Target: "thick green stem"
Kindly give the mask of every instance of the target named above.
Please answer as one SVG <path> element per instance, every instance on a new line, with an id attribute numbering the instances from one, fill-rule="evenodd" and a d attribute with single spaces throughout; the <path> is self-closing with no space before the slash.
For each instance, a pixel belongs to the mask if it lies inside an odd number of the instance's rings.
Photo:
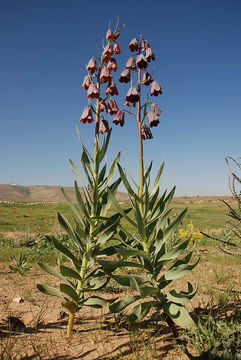
<path id="1" fill-rule="evenodd" d="M 141 103 L 140 97 L 137 106 L 137 125 L 138 129 L 139 147 L 140 169 L 140 177 L 139 194 L 138 194 L 141 200 L 140 205 L 140 209 L 142 216 L 143 214 L 143 208 L 144 208 L 143 204 L 143 200 L 144 180 L 144 169 L 143 150 L 143 146 L 141 130 L 141 106 L 140 101 Z M 141 69 L 139 69 L 138 74 L 138 93 L 141 98 Z"/>
<path id="2" fill-rule="evenodd" d="M 71 313 L 73 312 L 69 312 L 69 317 L 67 331 L 67 336 L 70 338 L 72 334 L 73 324 L 74 324 L 75 312 Z"/>

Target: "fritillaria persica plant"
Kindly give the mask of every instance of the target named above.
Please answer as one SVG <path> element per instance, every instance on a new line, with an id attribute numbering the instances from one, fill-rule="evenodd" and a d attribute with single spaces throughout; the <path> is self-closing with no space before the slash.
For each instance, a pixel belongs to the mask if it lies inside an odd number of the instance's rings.
<path id="1" fill-rule="evenodd" d="M 46 294 L 59 297 L 62 301 L 62 306 L 69 311 L 69 318 L 67 336 L 71 335 L 76 312 L 84 306 L 90 306 L 98 308 L 108 305 L 108 301 L 94 294 L 106 285 L 110 279 L 105 273 L 104 269 L 97 263 L 97 259 L 114 254 L 116 252 L 113 246 L 108 246 L 110 240 L 116 233 L 118 224 L 122 215 L 118 213 L 107 218 L 107 212 L 111 205 L 111 198 L 116 192 L 121 179 L 117 180 L 111 184 L 112 179 L 120 154 L 119 152 L 107 172 L 107 163 L 103 164 L 111 134 L 107 120 L 100 114 L 104 111 L 114 117 L 113 123 L 123 126 L 124 117 L 117 107 L 116 102 L 111 96 L 119 94 L 114 82 L 112 72 L 117 71 L 117 62 L 113 55 L 121 53 L 120 46 L 116 41 L 120 34 L 117 23 L 115 31 L 108 30 L 106 36 L 106 43 L 100 57 L 92 57 L 86 67 L 87 73 L 81 86 L 87 94 L 88 104 L 84 109 L 80 119 L 83 124 L 93 122 L 95 127 L 94 140 L 94 156 L 91 155 L 80 139 L 82 149 L 81 166 L 88 184 L 87 186 L 74 163 L 70 160 L 74 173 L 82 186 L 82 195 L 76 181 L 74 186 L 76 198 L 76 204 L 72 203 L 66 193 L 62 190 L 64 196 L 73 213 L 75 225 L 71 224 L 63 215 L 58 214 L 58 219 L 61 226 L 76 245 L 76 251 L 71 251 L 54 237 L 49 238 L 57 249 L 63 255 L 72 263 L 72 268 L 59 263 L 59 271 L 45 264 L 39 263 L 41 268 L 61 281 L 59 289 L 48 285 L 38 284 L 37 289 Z M 107 134 L 100 145 L 100 134 Z M 103 90 L 104 94 L 101 99 Z"/>
<path id="2" fill-rule="evenodd" d="M 196 291 L 189 282 L 187 291 L 180 291 L 170 287 L 173 281 L 182 277 L 192 270 L 198 262 L 198 258 L 193 264 L 189 263 L 193 253 L 194 247 L 191 251 L 187 250 L 189 240 L 173 245 L 173 237 L 178 226 L 186 213 L 186 208 L 174 221 L 170 220 L 171 210 L 168 206 L 174 194 L 175 186 L 169 193 L 165 192 L 159 197 L 159 185 L 163 167 L 163 163 L 160 167 L 152 187 L 150 185 L 150 176 L 152 164 L 144 171 L 143 140 L 152 139 L 151 128 L 158 126 L 161 110 L 157 104 L 148 100 L 152 96 L 156 97 L 162 94 L 162 88 L 146 70 L 149 63 L 155 59 L 149 43 L 143 39 L 138 40 L 134 38 L 129 45 L 129 49 L 134 55 L 129 58 L 120 76 L 119 81 L 132 84 L 134 75 L 137 74 L 137 87 L 131 86 L 127 92 L 125 104 L 130 107 L 128 112 L 136 118 L 139 142 L 140 180 L 137 190 L 131 186 L 120 164 L 118 164 L 119 173 L 129 195 L 134 214 L 134 220 L 125 213 L 113 195 L 112 200 L 117 210 L 135 229 L 135 233 L 130 234 L 120 225 L 119 235 L 125 247 L 114 247 L 122 260 L 117 261 L 111 260 L 98 260 L 99 264 L 112 275 L 119 285 L 131 287 L 136 293 L 110 305 L 110 311 L 115 312 L 121 311 L 129 305 L 137 302 L 130 315 L 130 321 L 138 321 L 144 318 L 152 308 L 162 312 L 174 335 L 178 335 L 175 324 L 185 328 L 190 328 L 196 326 L 183 304 L 193 297 Z M 129 274 L 116 274 L 115 270 L 123 268 L 123 266 L 140 270 L 140 276 Z M 141 103 L 142 87 L 149 89 L 149 93 L 143 105 Z M 133 111 L 134 107 L 138 108 L 134 115 Z"/>
<path id="3" fill-rule="evenodd" d="M 59 271 L 44 264 L 39 264 L 42 269 L 61 280 L 59 290 L 48 285 L 36 285 L 43 293 L 61 298 L 63 307 L 69 310 L 69 318 L 67 334 L 71 335 L 75 315 L 83 306 L 102 307 L 108 305 L 111 312 L 118 312 L 137 301 L 130 315 L 130 321 L 138 321 L 145 317 L 153 307 L 163 313 L 175 336 L 177 335 L 175 324 L 188 328 L 195 327 L 194 323 L 183 304 L 194 296 L 196 291 L 189 282 L 187 291 L 180 291 L 171 287 L 173 281 L 185 275 L 195 267 L 198 261 L 189 264 L 194 250 L 187 251 L 189 240 L 171 246 L 176 229 L 186 213 L 186 208 L 174 221 L 170 220 L 171 211 L 168 207 L 175 191 L 174 187 L 169 193 L 165 192 L 160 196 L 159 184 L 163 168 L 163 163 L 160 167 L 152 186 L 150 179 L 152 164 L 144 170 L 143 141 L 153 138 L 151 129 L 159 124 L 160 109 L 158 104 L 149 100 L 162 94 L 162 89 L 158 82 L 147 72 L 147 66 L 156 59 L 149 43 L 143 39 L 133 39 L 128 46 L 133 55 L 127 60 L 125 69 L 119 74 L 119 82 L 124 84 L 131 83 L 126 95 L 123 109 L 119 108 L 114 97 L 118 96 L 118 88 L 112 77 L 117 70 L 117 61 L 115 56 L 120 54 L 121 50 L 117 40 L 121 31 L 117 24 L 116 29 L 107 31 L 102 53 L 100 57 L 92 57 L 86 67 L 87 72 L 81 87 L 86 93 L 88 103 L 81 114 L 80 123 L 94 123 L 94 152 L 93 157 L 80 139 L 82 148 L 81 165 L 86 181 L 83 180 L 75 165 L 70 161 L 82 188 L 82 195 L 75 181 L 76 204 L 71 201 L 62 189 L 64 196 L 73 213 L 75 224 L 70 224 L 63 215 L 58 214 L 59 223 L 76 245 L 76 251 L 72 251 L 55 239 L 51 238 L 56 248 L 72 263 L 71 267 L 59 263 Z M 120 154 L 119 152 L 107 172 L 107 163 L 103 164 L 111 134 L 107 117 L 112 117 L 113 124 L 123 126 L 126 113 L 136 118 L 139 143 L 140 181 L 133 189 L 119 162 Z M 136 294 L 110 303 L 105 299 L 96 295 L 95 292 L 106 286 L 110 278 L 114 279 L 118 284 L 132 288 Z M 135 220 L 127 214 L 130 210 L 123 210 L 115 198 L 118 185 L 122 181 L 128 192 Z M 121 223 L 121 218 L 125 218 L 135 229 L 134 233 L 128 233 Z M 108 218 L 107 211 L 113 203 L 118 213 Z M 115 168 L 118 167 L 120 178 L 111 184 Z M 129 269 L 137 269 L 141 275 L 127 274 Z M 148 92 L 146 100 L 141 104 L 146 89 Z M 109 245 L 109 241 L 114 239 L 117 246 Z M 105 134 L 103 140 L 100 142 L 100 134 Z M 119 256 L 118 260 L 112 259 L 115 254 Z M 136 86 L 132 85 L 137 74 Z"/>

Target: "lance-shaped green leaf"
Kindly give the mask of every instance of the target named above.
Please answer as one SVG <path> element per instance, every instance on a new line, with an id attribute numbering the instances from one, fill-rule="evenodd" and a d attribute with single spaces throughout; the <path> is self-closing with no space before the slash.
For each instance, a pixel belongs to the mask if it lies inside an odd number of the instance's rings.
<path id="1" fill-rule="evenodd" d="M 58 297 L 62 299 L 62 300 L 66 300 L 65 299 L 63 296 L 57 289 L 47 285 L 43 284 L 37 284 L 36 286 L 38 290 L 47 295 Z"/>
<path id="2" fill-rule="evenodd" d="M 45 264 L 39 263 L 37 264 L 46 272 L 53 276 L 58 278 L 63 281 L 74 289 L 75 289 L 75 287 L 73 283 L 68 280 L 59 272 L 53 268 Z"/>
<path id="3" fill-rule="evenodd" d="M 154 196 L 150 197 L 149 206 L 149 213 L 147 213 L 147 216 L 149 216 L 153 209 L 158 197 L 159 193 L 159 186 L 156 191 L 153 195 Z"/>
<path id="4" fill-rule="evenodd" d="M 164 164 L 164 162 L 163 162 L 160 167 L 156 176 L 152 189 L 150 193 L 150 196 L 153 196 L 155 193 L 159 185 L 161 176 L 163 170 Z"/>
<path id="5" fill-rule="evenodd" d="M 170 302 L 168 302 L 163 305 L 163 311 L 170 316 L 173 321 L 179 326 L 186 329 L 191 329 L 196 328 L 196 325 L 191 317 L 185 308 L 181 305 Z"/>
<path id="6" fill-rule="evenodd" d="M 123 171 L 121 166 L 119 165 L 121 164 L 117 164 L 121 178 L 126 189 L 131 197 L 132 197 L 136 200 L 140 202 L 140 199 L 134 191 L 128 181 L 126 176 Z"/>
<path id="7" fill-rule="evenodd" d="M 114 172 L 118 162 L 119 162 L 120 156 L 120 152 L 119 152 L 114 160 L 115 161 L 113 161 L 107 176 L 107 181 L 106 185 L 108 185 L 110 182 L 114 174 Z"/>
<path id="8" fill-rule="evenodd" d="M 74 182 L 75 194 L 76 200 L 78 205 L 80 209 L 84 214 L 87 218 L 89 218 L 89 214 L 86 208 L 81 195 L 76 181 Z"/>
<path id="9" fill-rule="evenodd" d="M 150 176 L 151 168 L 152 170 L 153 161 L 151 161 L 149 166 L 146 171 L 144 175 L 144 182 L 145 184 L 147 180 Z"/>
<path id="10" fill-rule="evenodd" d="M 116 302 L 116 303 L 110 305 L 109 308 L 112 313 L 115 313 L 121 311 L 131 304 L 140 299 L 142 297 L 138 295 L 135 296 L 131 296 L 125 297 L 125 298 L 121 300 Z"/>
<path id="11" fill-rule="evenodd" d="M 159 262 L 164 262 L 176 259 L 178 257 L 183 254 L 189 243 L 189 240 L 187 240 L 179 245 L 172 248 L 171 250 L 167 251 L 166 250 L 166 244 L 164 243 L 159 251 L 156 255 L 156 262 L 161 263 Z"/>
<path id="12" fill-rule="evenodd" d="M 84 145 L 81 139 L 78 127 L 76 124 L 76 129 L 78 136 L 80 142 L 83 150 L 85 150 L 89 157 L 93 164 L 94 161 L 91 155 L 87 149 Z"/>
<path id="13" fill-rule="evenodd" d="M 168 293 L 166 294 L 166 298 L 172 302 L 180 304 L 184 304 L 185 303 L 193 298 L 197 291 L 197 286 L 194 290 L 192 284 L 188 282 L 188 291 L 186 292 L 173 289 Z"/>
<path id="14" fill-rule="evenodd" d="M 130 278 L 130 287 L 134 290 L 140 293 L 140 289 L 138 283 L 134 277 L 132 275 Z"/>
<path id="15" fill-rule="evenodd" d="M 63 265 L 60 265 L 60 270 L 61 274 L 65 277 L 66 276 L 72 278 L 73 278 L 80 281 L 81 280 L 82 280 L 79 274 L 79 273 L 72 269 Z"/>
<path id="16" fill-rule="evenodd" d="M 136 200 L 135 201 L 135 214 L 137 223 L 138 233 L 140 234 L 142 241 L 146 242 L 146 236 L 145 225 L 144 220 L 141 214 L 139 206 Z"/>
<path id="17" fill-rule="evenodd" d="M 61 226 L 67 233 L 76 244 L 83 254 L 85 247 L 85 245 L 81 239 L 76 233 L 68 221 L 62 214 L 58 213 L 58 219 Z"/>
<path id="18" fill-rule="evenodd" d="M 110 195 L 108 191 L 107 192 L 105 187 L 102 192 L 100 192 L 99 196 L 101 200 L 99 203 L 99 205 L 98 214 L 102 216 L 106 216 L 107 212 L 111 206 L 112 204 L 112 200 Z M 109 190 L 110 189 L 112 194 L 115 196 L 116 193 L 119 185 L 121 182 L 121 178 L 118 178 L 114 183 L 109 186 Z"/>
<path id="19" fill-rule="evenodd" d="M 128 249 L 123 248 L 115 247 L 117 253 L 124 257 L 125 258 L 133 256 L 142 256 L 143 252 L 144 251 L 134 249 L 130 249 L 126 248 Z"/>
<path id="20" fill-rule="evenodd" d="M 86 306 L 88 306 L 96 308 L 101 308 L 105 307 L 109 305 L 109 301 L 105 299 L 101 298 L 97 296 L 91 296 L 82 303 Z"/>
<path id="21" fill-rule="evenodd" d="M 144 298 L 148 296 L 152 296 L 156 294 L 159 290 L 160 289 L 150 286 L 143 286 L 145 287 L 141 287 L 139 288 L 140 296 L 141 294 L 142 298 Z"/>
<path id="22" fill-rule="evenodd" d="M 108 146 L 112 130 L 111 128 L 110 130 L 107 135 L 108 136 L 104 136 L 102 145 L 98 152 L 97 153 L 96 159 L 97 165 L 98 166 L 100 164 L 104 157 L 106 153 Z"/>
<path id="23" fill-rule="evenodd" d="M 83 220 L 82 218 L 74 205 L 70 199 L 67 195 L 63 188 L 61 186 L 61 190 L 65 199 L 65 200 L 77 218 L 81 223 L 83 226 L 84 224 Z"/>
<path id="24" fill-rule="evenodd" d="M 149 301 L 140 304 L 134 307 L 131 314 L 128 318 L 130 322 L 132 322 L 141 321 L 149 312 L 153 306 L 155 302 L 153 301 Z"/>
<path id="25" fill-rule="evenodd" d="M 106 173 L 107 163 L 106 163 L 101 170 L 98 176 L 98 183 L 100 188 L 101 184 L 103 185 L 103 184 L 106 180 L 105 175 Z"/>
<path id="26" fill-rule="evenodd" d="M 60 287 L 60 291 L 65 294 L 69 296 L 75 303 L 78 303 L 79 299 L 79 297 L 75 290 L 76 289 L 74 289 L 68 285 L 66 284 L 62 284 L 61 282 Z"/>
<path id="27" fill-rule="evenodd" d="M 177 227 L 184 217 L 187 211 L 187 207 L 186 209 L 184 209 L 180 215 L 172 222 L 170 224 L 164 231 L 163 236 L 163 242 L 167 241 L 169 237 Z"/>
<path id="28" fill-rule="evenodd" d="M 161 283 L 162 281 L 163 280 L 168 280 L 166 281 L 173 280 L 174 280 L 184 276 L 190 272 L 198 263 L 200 259 L 199 257 L 196 262 L 193 264 L 183 264 L 175 267 L 168 271 L 160 280 Z"/>
<path id="29" fill-rule="evenodd" d="M 109 189 L 108 190 L 108 191 L 110 195 L 112 202 L 116 208 L 119 213 L 130 223 L 136 228 L 136 224 L 125 212 L 121 207 L 117 201 L 116 201 L 115 197 Z"/>
<path id="30" fill-rule="evenodd" d="M 94 178 L 94 170 L 91 164 L 88 156 L 86 152 L 84 151 L 82 152 L 81 161 L 81 165 L 83 170 L 85 174 L 87 179 L 88 179 L 88 182 L 93 189 L 93 183 L 92 179 Z M 91 173 L 91 177 L 90 175 Z"/>
<path id="31" fill-rule="evenodd" d="M 143 269 L 143 267 L 142 265 L 137 263 L 120 260 L 98 260 L 98 262 L 103 268 L 104 269 L 108 271 L 112 272 L 118 268 L 124 267 L 129 268 L 136 268 Z"/>
<path id="32" fill-rule="evenodd" d="M 110 278 L 101 278 L 103 279 L 98 278 L 94 278 L 89 280 L 88 288 L 82 290 L 85 291 L 95 291 L 100 290 L 106 286 L 110 280 Z"/>
<path id="33" fill-rule="evenodd" d="M 60 243 L 57 239 L 53 238 L 53 241 L 54 245 L 56 248 L 58 250 L 64 255 L 71 260 L 71 261 L 74 265 L 77 271 L 80 271 L 81 267 L 81 263 L 78 260 L 65 246 Z"/>
<path id="34" fill-rule="evenodd" d="M 123 286 L 126 286 L 130 287 L 130 281 L 132 277 L 132 275 L 113 275 L 114 278 L 117 282 L 118 283 Z M 138 284 L 140 286 L 146 283 L 149 283 L 150 281 L 146 279 L 144 279 L 138 276 L 133 276 L 136 281 Z"/>

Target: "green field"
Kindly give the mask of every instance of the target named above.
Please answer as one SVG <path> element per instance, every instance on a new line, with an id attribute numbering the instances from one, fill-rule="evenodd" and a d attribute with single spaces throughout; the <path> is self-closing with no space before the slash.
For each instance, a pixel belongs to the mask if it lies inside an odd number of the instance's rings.
<path id="1" fill-rule="evenodd" d="M 27 203 L 21 205 L 1 203 L 0 206 L 0 232 L 25 232 L 54 233 L 59 229 L 57 217 L 57 213 L 60 212 L 71 221 L 72 214 L 68 207 L 65 203 L 35 204 L 28 205 Z M 185 223 L 193 223 L 195 227 L 197 227 L 203 231 L 214 229 L 223 229 L 227 220 L 227 208 L 224 203 L 215 198 L 210 197 L 204 198 L 178 198 L 174 199 L 171 205 L 173 210 L 172 215 L 174 216 L 188 206 L 188 211 L 185 219 Z M 130 204 L 126 203 L 121 206 L 126 208 Z M 114 213 L 115 209 L 113 207 L 110 212 Z M 129 224 L 123 224 L 129 227 Z"/>

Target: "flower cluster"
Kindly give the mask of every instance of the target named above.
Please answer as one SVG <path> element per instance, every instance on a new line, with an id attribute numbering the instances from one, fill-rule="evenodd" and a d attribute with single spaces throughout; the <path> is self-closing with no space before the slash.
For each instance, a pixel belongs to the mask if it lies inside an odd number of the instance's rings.
<path id="1" fill-rule="evenodd" d="M 109 132 L 109 125 L 107 120 L 100 113 L 105 111 L 106 114 L 115 115 L 113 122 L 115 124 L 120 124 L 122 127 L 124 123 L 124 113 L 118 107 L 115 100 L 112 99 L 112 96 L 119 95 L 118 90 L 113 78 L 112 72 L 116 72 L 118 68 L 116 60 L 114 56 L 121 53 L 121 49 L 119 45 L 116 41 L 120 34 L 120 32 L 117 28 L 113 33 L 111 29 L 109 29 L 106 34 L 106 43 L 102 53 L 101 58 L 93 57 L 90 59 L 86 67 L 88 73 L 84 78 L 81 88 L 87 91 L 87 96 L 89 103 L 85 108 L 80 118 L 80 122 L 85 124 L 86 122 L 90 123 L 94 121 L 93 111 L 100 120 L 99 123 L 99 133 Z M 105 94 L 105 98 L 100 98 L 101 85 L 106 83 Z M 96 99 L 96 106 L 94 108 L 91 102 L 92 99 Z"/>
<path id="2" fill-rule="evenodd" d="M 190 241 L 195 242 L 193 241 L 198 241 L 202 240 L 203 236 L 199 228 L 196 228 L 192 225 L 194 224 L 188 223 L 185 228 L 181 228 L 179 231 L 179 234 L 182 240 L 186 240 L 190 238 Z"/>
<path id="3" fill-rule="evenodd" d="M 162 89 L 158 82 L 154 80 L 150 74 L 146 70 L 150 62 L 155 60 L 155 56 L 152 50 L 148 41 L 143 39 L 141 41 L 135 38 L 130 41 L 128 48 L 134 54 L 127 60 L 125 68 L 121 73 L 119 77 L 119 82 L 123 83 L 127 83 L 131 81 L 131 72 L 138 72 L 138 87 L 133 87 L 132 84 L 127 93 L 124 104 L 130 107 L 134 106 L 135 107 L 138 102 L 141 110 L 140 102 L 141 86 L 150 86 L 150 96 L 157 96 L 162 93 Z M 142 123 L 141 131 L 141 135 L 143 140 L 149 139 L 153 138 L 150 128 L 158 125 L 159 121 L 159 116 L 161 115 L 161 111 L 159 107 L 156 103 L 151 103 L 150 110 L 146 113 L 148 121 L 148 125 Z M 148 100 L 148 104 L 150 103 Z"/>

